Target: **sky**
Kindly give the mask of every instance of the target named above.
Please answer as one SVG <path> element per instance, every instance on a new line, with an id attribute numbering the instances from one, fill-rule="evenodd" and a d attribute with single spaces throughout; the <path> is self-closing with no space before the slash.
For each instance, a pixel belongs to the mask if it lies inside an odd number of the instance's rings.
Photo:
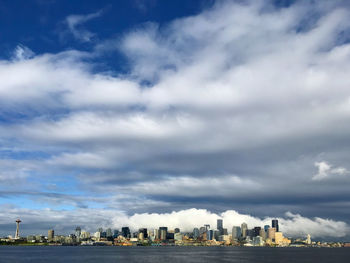
<path id="1" fill-rule="evenodd" d="M 98 227 L 120 228 L 127 225 L 135 230 L 141 227 L 156 228 L 162 225 L 189 231 L 208 222 L 214 227 L 216 218 L 224 218 L 224 226 L 231 230 L 232 226 L 247 222 L 249 227 L 267 225 L 272 218 L 278 218 L 285 235 L 303 237 L 307 234 L 320 239 L 349 239 L 350 235 L 350 43 L 350 5 L 345 1 L 276 1 L 270 0 L 248 1 L 161 1 L 157 0 L 103 1 L 16 1 L 2 0 L 0 7 L 0 236 L 14 235 L 16 218 L 21 218 L 21 234 L 47 234 L 47 229 L 54 228 L 56 234 L 70 234 L 78 226 L 94 233 Z"/>

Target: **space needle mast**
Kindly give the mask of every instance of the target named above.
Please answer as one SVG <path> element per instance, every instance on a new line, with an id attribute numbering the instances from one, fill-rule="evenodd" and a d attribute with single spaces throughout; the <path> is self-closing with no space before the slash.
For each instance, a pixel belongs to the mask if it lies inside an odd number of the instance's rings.
<path id="1" fill-rule="evenodd" d="M 20 238 L 19 233 L 19 224 L 21 221 L 22 220 L 18 219 L 15 221 L 17 226 L 16 229 L 15 239 L 19 239 Z"/>

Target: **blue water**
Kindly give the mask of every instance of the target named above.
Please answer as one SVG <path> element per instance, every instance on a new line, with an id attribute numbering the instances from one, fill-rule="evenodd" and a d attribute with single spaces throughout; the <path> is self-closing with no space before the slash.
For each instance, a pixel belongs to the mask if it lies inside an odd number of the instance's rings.
<path id="1" fill-rule="evenodd" d="M 252 262 L 256 263 L 275 262 L 293 262 L 298 263 L 305 262 L 330 262 L 334 263 L 345 262 L 350 262 L 350 248 L 253 248 L 245 247 L 241 248 L 237 247 L 65 247 L 29 246 L 25 247 L 11 246 L 0 246 L 0 262 L 14 263 L 31 262 L 42 263 L 40 262 L 50 263 L 63 262 L 68 263 L 72 262 L 87 263 L 94 263 L 107 262 L 111 263 L 118 262 L 146 262 L 159 263 L 208 262 L 212 263 L 219 262 Z"/>

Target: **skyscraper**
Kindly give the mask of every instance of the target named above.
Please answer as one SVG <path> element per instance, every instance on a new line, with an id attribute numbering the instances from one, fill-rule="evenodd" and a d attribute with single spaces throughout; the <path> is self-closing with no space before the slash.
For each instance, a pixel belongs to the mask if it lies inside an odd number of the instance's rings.
<path id="1" fill-rule="evenodd" d="M 260 234 L 261 227 L 254 227 L 253 231 L 254 231 L 253 237 L 259 236 Z"/>
<path id="2" fill-rule="evenodd" d="M 241 234 L 241 227 L 237 226 L 233 226 L 232 231 L 232 239 L 234 240 L 238 240 L 241 236 L 242 232 Z"/>
<path id="3" fill-rule="evenodd" d="M 159 238 L 162 240 L 166 240 L 167 238 L 167 229 L 168 231 L 167 227 L 159 227 Z"/>
<path id="4" fill-rule="evenodd" d="M 113 233 L 111 228 L 109 228 L 106 230 L 106 234 L 107 238 L 109 238 L 113 237 Z"/>
<path id="5" fill-rule="evenodd" d="M 242 223 L 241 226 L 242 237 L 244 238 L 248 235 L 247 234 L 248 227 L 246 223 Z"/>
<path id="6" fill-rule="evenodd" d="M 269 228 L 268 231 L 268 238 L 272 241 L 274 242 L 275 238 L 276 228 L 272 227 L 273 228 Z"/>
<path id="7" fill-rule="evenodd" d="M 221 219 L 217 219 L 217 229 L 219 230 L 223 228 L 223 220 Z"/>
<path id="8" fill-rule="evenodd" d="M 193 231 L 193 237 L 194 239 L 198 239 L 200 235 L 200 232 L 198 228 L 194 228 Z"/>
<path id="9" fill-rule="evenodd" d="M 75 236 L 78 238 L 80 238 L 81 234 L 81 229 L 78 225 L 78 227 L 76 227 L 75 232 Z"/>
<path id="10" fill-rule="evenodd" d="M 273 226 L 276 230 L 276 232 L 279 232 L 279 228 L 278 221 L 277 219 L 273 219 L 272 222 L 272 228 Z"/>
<path id="11" fill-rule="evenodd" d="M 51 242 L 53 241 L 54 237 L 54 231 L 55 230 L 52 229 L 48 230 L 48 241 Z"/>
<path id="12" fill-rule="evenodd" d="M 122 236 L 126 238 L 130 238 L 131 236 L 131 235 L 129 227 L 122 227 L 122 231 L 121 229 L 122 233 Z"/>

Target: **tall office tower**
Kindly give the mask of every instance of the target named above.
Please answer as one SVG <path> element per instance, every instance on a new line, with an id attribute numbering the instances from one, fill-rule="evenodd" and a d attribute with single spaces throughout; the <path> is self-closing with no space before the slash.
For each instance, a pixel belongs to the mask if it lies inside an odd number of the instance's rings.
<path id="1" fill-rule="evenodd" d="M 180 233 L 180 229 L 179 228 L 175 228 L 174 231 L 174 233 Z"/>
<path id="2" fill-rule="evenodd" d="M 263 240 L 265 241 L 266 239 L 266 233 L 264 229 L 260 229 L 260 231 L 259 235 L 262 239 Z"/>
<path id="3" fill-rule="evenodd" d="M 278 221 L 279 220 L 276 219 L 272 220 L 272 228 L 273 226 L 276 230 L 276 232 L 280 232 L 279 229 Z"/>
<path id="4" fill-rule="evenodd" d="M 232 231 L 232 239 L 234 240 L 238 240 L 241 236 L 242 232 L 241 234 L 241 227 L 237 226 L 233 226 Z"/>
<path id="5" fill-rule="evenodd" d="M 209 228 L 210 230 L 210 225 L 209 224 L 205 224 L 204 226 L 206 230 L 207 232 Z"/>
<path id="6" fill-rule="evenodd" d="M 154 229 L 153 231 L 153 235 L 155 239 L 159 239 L 159 230 L 158 229 Z"/>
<path id="7" fill-rule="evenodd" d="M 140 228 L 139 231 L 139 233 L 143 233 L 143 238 L 146 238 L 144 239 L 148 238 L 148 233 L 147 228 Z"/>
<path id="8" fill-rule="evenodd" d="M 76 227 L 75 232 L 75 236 L 78 238 L 80 238 L 81 234 L 81 229 L 78 225 L 78 227 Z"/>
<path id="9" fill-rule="evenodd" d="M 129 227 L 122 227 L 122 231 L 121 229 L 122 233 L 122 236 L 126 238 L 130 238 L 131 236 L 131 235 Z"/>
<path id="10" fill-rule="evenodd" d="M 312 244 L 311 239 L 311 238 L 310 234 L 307 234 L 306 244 L 311 245 Z"/>
<path id="11" fill-rule="evenodd" d="M 99 227 L 101 228 L 98 228 L 98 232 L 102 233 L 103 232 L 103 228 Z"/>
<path id="12" fill-rule="evenodd" d="M 160 240 L 166 240 L 167 238 L 167 227 L 159 227 L 159 236 Z"/>
<path id="13" fill-rule="evenodd" d="M 54 237 L 54 231 L 55 230 L 52 229 L 48 230 L 48 241 L 51 242 L 53 241 Z"/>
<path id="14" fill-rule="evenodd" d="M 213 240 L 214 236 L 214 230 L 208 230 L 206 233 L 206 239 L 209 240 Z"/>
<path id="15" fill-rule="evenodd" d="M 110 228 L 109 227 L 106 231 L 106 237 L 108 238 L 113 236 L 112 229 Z"/>
<path id="16" fill-rule="evenodd" d="M 275 238 L 276 228 L 272 227 L 273 228 L 269 228 L 268 231 L 268 238 L 272 241 L 274 242 Z"/>
<path id="17" fill-rule="evenodd" d="M 253 237 L 259 236 L 261 228 L 262 227 L 254 227 L 253 231 L 254 233 L 253 232 Z"/>
<path id="18" fill-rule="evenodd" d="M 217 219 L 217 229 L 219 230 L 223 228 L 223 220 L 221 219 Z"/>
<path id="19" fill-rule="evenodd" d="M 15 239 L 19 239 L 20 238 L 19 231 L 19 224 L 22 222 L 20 221 L 22 220 L 18 219 L 14 222 L 16 222 L 16 228 Z"/>
<path id="20" fill-rule="evenodd" d="M 198 228 L 194 228 L 193 231 L 193 237 L 194 239 L 198 239 L 200 235 L 200 232 Z"/>
<path id="21" fill-rule="evenodd" d="M 242 237 L 244 238 L 248 235 L 247 234 L 248 227 L 246 223 L 242 223 L 241 226 Z"/>

